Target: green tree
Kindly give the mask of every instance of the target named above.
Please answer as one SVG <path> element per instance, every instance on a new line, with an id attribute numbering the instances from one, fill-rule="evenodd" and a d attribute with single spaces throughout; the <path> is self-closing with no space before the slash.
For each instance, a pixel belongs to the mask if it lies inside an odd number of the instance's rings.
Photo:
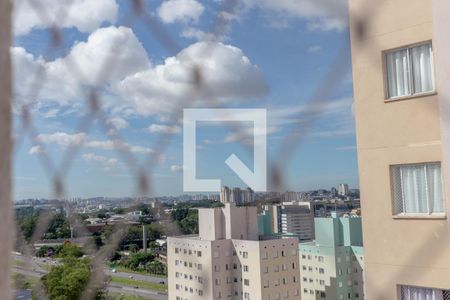
<path id="1" fill-rule="evenodd" d="M 56 256 L 60 258 L 78 258 L 83 256 L 83 253 L 80 247 L 75 244 L 69 243 L 65 243 L 65 244 L 61 246 L 56 249 Z"/>
<path id="2" fill-rule="evenodd" d="M 137 270 L 145 268 L 146 264 L 154 260 L 155 256 L 153 254 L 149 253 L 139 252 L 140 253 L 135 253 L 131 254 L 126 258 L 121 261 L 120 264 L 121 265 L 128 268 L 133 270 Z"/>
<path id="3" fill-rule="evenodd" d="M 49 298 L 49 299 L 62 300 L 75 300 L 79 299 L 90 277 L 90 265 L 88 260 L 72 258 L 65 258 L 62 265 L 54 266 L 51 268 L 49 273 L 43 276 L 41 280 Z"/>
<path id="4" fill-rule="evenodd" d="M 45 240 L 46 239 L 69 238 L 71 237 L 71 235 L 70 226 L 64 214 L 61 213 L 54 216 L 53 217 L 50 222 L 47 231 L 44 235 Z"/>

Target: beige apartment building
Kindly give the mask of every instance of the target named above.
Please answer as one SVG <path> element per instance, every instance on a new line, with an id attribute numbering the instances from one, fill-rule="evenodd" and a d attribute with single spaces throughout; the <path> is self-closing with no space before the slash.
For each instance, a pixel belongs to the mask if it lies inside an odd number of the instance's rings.
<path id="1" fill-rule="evenodd" d="M 349 0 L 349 6 L 356 124 L 364 242 L 366 299 L 370 300 L 413 299 L 439 300 L 450 299 L 450 235 L 448 218 L 450 189 L 450 0 Z"/>
<path id="2" fill-rule="evenodd" d="M 286 300 L 300 299 L 299 265 L 298 250 L 298 238 L 274 238 L 266 240 L 258 235 L 257 212 L 256 207 L 237 207 L 232 203 L 227 203 L 224 208 L 199 209 L 199 236 L 168 237 L 168 270 L 169 300 L 220 299 L 275 300 L 288 299 Z"/>

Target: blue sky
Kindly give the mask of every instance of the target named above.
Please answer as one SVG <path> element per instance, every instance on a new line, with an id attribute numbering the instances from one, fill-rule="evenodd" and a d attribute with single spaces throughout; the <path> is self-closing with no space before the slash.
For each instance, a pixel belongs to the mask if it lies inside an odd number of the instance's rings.
<path id="1" fill-rule="evenodd" d="M 16 2 L 14 26 L 14 45 L 12 52 L 15 81 L 15 137 L 20 141 L 15 153 L 15 199 L 52 197 L 52 172 L 47 173 L 41 159 L 49 158 L 58 168 L 65 153 L 75 147 L 79 149 L 64 177 L 65 196 L 69 197 L 132 196 L 136 194 L 136 175 L 139 169 L 130 165 L 113 147 L 110 137 L 117 134 L 124 138 L 124 145 L 141 166 L 160 146 L 158 135 L 164 132 L 172 140 L 151 170 L 151 195 L 178 195 L 183 193 L 182 174 L 182 125 L 180 119 L 173 117 L 178 101 L 195 98 L 195 106 L 188 101 L 182 106 L 206 108 L 218 103 L 218 107 L 268 109 L 268 163 L 286 159 L 282 172 L 285 184 L 283 188 L 297 191 L 330 187 L 346 181 L 352 187 L 358 186 L 352 101 L 352 88 L 348 42 L 346 4 L 344 0 L 241 0 L 233 12 L 221 12 L 222 19 L 229 20 L 224 35 L 214 40 L 207 34 L 224 4 L 219 0 L 190 0 L 144 1 L 148 13 L 174 40 L 179 49 L 167 49 L 150 30 L 147 23 L 129 15 L 131 1 L 113 0 L 73 0 L 72 6 L 67 6 L 68 0 L 42 0 L 45 18 L 40 18 L 25 0 Z M 248 151 L 226 126 L 205 123 L 197 129 L 197 173 L 200 178 L 220 178 L 225 185 L 244 187 L 243 183 L 223 161 L 234 152 L 251 168 L 253 160 Z M 327 106 L 305 105 L 323 85 L 323 79 L 343 46 L 345 50 L 337 86 L 327 97 Z M 101 122 L 94 120 L 88 130 L 79 130 L 87 111 L 86 99 L 91 87 L 100 92 L 103 112 L 109 126 L 104 131 Z M 34 142 L 20 130 L 20 103 L 30 102 L 33 122 L 38 134 Z M 208 95 L 187 96 L 192 89 L 189 73 L 193 64 L 202 66 L 203 78 L 209 89 Z M 289 158 L 282 156 L 283 141 L 293 133 L 307 129 L 307 134 Z M 62 28 L 62 44 L 57 50 L 49 46 L 50 38 L 49 23 L 58 23 Z M 99 76 L 106 66 L 111 67 L 104 76 Z M 38 75 L 39 89 L 32 89 Z M 66 19 L 61 20 L 62 11 L 66 11 Z M 314 122 L 310 125 L 309 117 L 312 113 Z"/>

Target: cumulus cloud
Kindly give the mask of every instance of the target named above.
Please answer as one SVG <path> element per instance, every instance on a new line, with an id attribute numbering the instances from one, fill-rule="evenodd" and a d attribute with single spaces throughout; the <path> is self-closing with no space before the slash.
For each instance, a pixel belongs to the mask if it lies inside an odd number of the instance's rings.
<path id="1" fill-rule="evenodd" d="M 79 133 L 71 134 L 63 132 L 56 132 L 51 134 L 41 134 L 37 136 L 37 140 L 42 143 L 49 144 L 54 144 L 63 147 L 78 147 L 82 146 L 86 148 L 98 149 L 103 150 L 109 150 L 122 149 L 130 151 L 134 153 L 138 153 L 147 154 L 153 153 L 153 150 L 149 148 L 135 145 L 119 141 L 107 140 L 94 140 L 90 139 L 85 133 Z"/>
<path id="2" fill-rule="evenodd" d="M 102 99 L 104 107 L 116 116 L 127 117 L 133 114 L 143 116 L 157 115 L 161 118 L 174 111 L 180 101 L 189 100 L 186 95 L 192 95 L 194 83 L 193 74 L 194 67 L 201 67 L 202 81 L 208 89 L 207 100 L 230 101 L 252 100 L 267 94 L 268 87 L 259 69 L 239 48 L 221 43 L 205 42 L 197 42 L 180 51 L 177 55 L 165 59 L 162 64 L 152 65 L 143 47 L 130 28 L 110 26 L 106 28 L 101 28 L 92 33 L 85 42 L 77 42 L 66 56 L 50 61 L 34 56 L 21 47 L 11 48 L 15 85 L 14 90 L 16 98 L 25 98 L 34 78 L 33 73 L 42 77 L 42 84 L 37 101 L 51 107 L 80 107 L 86 98 L 87 87 L 99 87 L 109 96 Z M 104 74 L 104 61 L 111 57 L 112 67 Z M 112 120 L 116 126 L 123 127 L 125 123 L 119 120 Z M 196 100 L 205 100 L 204 95 L 196 95 Z M 79 77 L 73 66 L 84 76 Z"/>
<path id="3" fill-rule="evenodd" d="M 37 155 L 45 153 L 45 151 L 41 146 L 37 145 L 32 147 L 31 147 L 29 151 L 29 154 L 32 155 Z"/>
<path id="4" fill-rule="evenodd" d="M 31 1 L 27 0 L 15 0 L 15 8 L 13 18 L 13 26 L 15 35 L 24 35 L 35 29 L 47 28 L 55 24 L 62 28 L 69 28 L 74 27 L 83 32 L 91 32 L 98 28 L 103 22 L 115 23 L 117 16 L 119 7 L 115 0 L 35 0 Z"/>
<path id="5" fill-rule="evenodd" d="M 183 23 L 192 22 L 197 22 L 202 14 L 204 10 L 204 8 L 202 4 L 195 0 L 168 0 L 163 2 L 160 6 L 157 11 L 159 16 L 164 23 L 185 22 Z"/>
<path id="6" fill-rule="evenodd" d="M 244 0 L 245 5 L 249 8 L 259 8 L 268 13 L 269 19 L 270 17 L 275 24 L 280 24 L 281 21 L 284 24 L 290 20 L 300 19 L 305 21 L 309 30 L 318 30 L 327 31 L 331 30 L 342 31 L 347 27 L 348 21 L 348 0 L 279 0 L 275 1 L 271 0 Z"/>
<path id="7" fill-rule="evenodd" d="M 110 158 L 92 153 L 85 153 L 87 154 L 83 154 L 82 157 L 85 161 L 92 162 L 100 163 L 103 167 L 105 170 L 109 170 L 115 167 L 116 167 L 118 161 L 114 158 Z"/>
<path id="8" fill-rule="evenodd" d="M 33 84 L 35 73 L 42 78 L 42 87 L 39 95 L 41 101 L 55 102 L 64 105 L 75 102 L 79 103 L 84 95 L 85 87 L 99 85 L 109 82 L 119 80 L 150 67 L 150 63 L 145 50 L 130 28 L 113 26 L 105 28 L 98 29 L 89 36 L 87 41 L 75 44 L 67 56 L 50 61 L 46 61 L 40 57 L 35 57 L 23 48 L 14 46 L 11 50 L 13 66 L 16 97 L 25 97 L 29 88 Z M 112 58 L 113 67 L 105 74 L 101 73 L 105 67 L 104 62 Z"/>
<path id="9" fill-rule="evenodd" d="M 151 124 L 148 128 L 149 132 L 152 133 L 153 133 L 174 134 L 179 133 L 181 130 L 179 126 L 173 125 L 172 126 L 160 124 Z"/>
<path id="10" fill-rule="evenodd" d="M 221 101 L 230 100 L 234 101 L 252 99 L 266 95 L 268 91 L 266 83 L 258 67 L 250 62 L 249 58 L 238 48 L 220 43 L 198 42 L 186 48 L 175 56 L 167 58 L 162 64 L 141 72 L 134 74 L 119 82 L 116 86 L 117 92 L 133 106 L 135 111 L 140 114 L 146 116 L 154 114 L 162 114 L 172 112 L 180 101 L 185 100 L 186 95 L 191 94 L 193 86 L 193 66 L 200 66 L 203 82 L 208 90 L 208 97 Z"/>
<path id="11" fill-rule="evenodd" d="M 177 173 L 175 172 L 181 172 L 183 170 L 183 166 L 179 165 L 171 165 L 170 168 L 171 172 Z"/>
<path id="12" fill-rule="evenodd" d="M 107 120 L 107 123 L 114 127 L 114 128 L 118 130 L 127 128 L 128 126 L 129 128 L 129 123 L 124 119 L 120 117 L 114 117 Z"/>

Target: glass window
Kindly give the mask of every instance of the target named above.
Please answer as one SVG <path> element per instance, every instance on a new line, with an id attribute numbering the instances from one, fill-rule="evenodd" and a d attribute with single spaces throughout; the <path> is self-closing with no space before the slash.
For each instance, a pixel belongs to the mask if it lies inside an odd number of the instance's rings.
<path id="1" fill-rule="evenodd" d="M 391 166 L 393 190 L 393 200 L 394 212 L 396 215 L 403 214 L 421 214 L 444 213 L 443 202 L 441 172 L 441 167 L 440 163 L 425 163 L 423 164 L 416 164 Z"/>
<path id="2" fill-rule="evenodd" d="M 432 45 L 430 43 L 420 45 L 402 48 L 394 51 L 390 51 L 385 54 L 388 98 L 393 98 L 418 94 L 434 91 L 435 87 L 434 82 L 432 50 Z"/>

